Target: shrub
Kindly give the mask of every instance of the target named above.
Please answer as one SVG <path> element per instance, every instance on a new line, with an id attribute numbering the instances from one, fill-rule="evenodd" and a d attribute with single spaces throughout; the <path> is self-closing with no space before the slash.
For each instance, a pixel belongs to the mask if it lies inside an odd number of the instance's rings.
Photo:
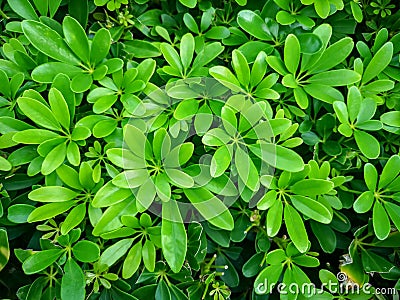
<path id="1" fill-rule="evenodd" d="M 400 158 L 399 154 L 400 114 L 400 13 L 396 1 L 289 0 L 245 1 L 178 0 L 166 1 L 132 0 L 64 1 L 9 0 L 0 2 L 2 21 L 0 72 L 0 294 L 3 298 L 27 300 L 40 299 L 154 299 L 158 300 L 211 299 L 352 299 L 389 298 L 400 289 Z"/>

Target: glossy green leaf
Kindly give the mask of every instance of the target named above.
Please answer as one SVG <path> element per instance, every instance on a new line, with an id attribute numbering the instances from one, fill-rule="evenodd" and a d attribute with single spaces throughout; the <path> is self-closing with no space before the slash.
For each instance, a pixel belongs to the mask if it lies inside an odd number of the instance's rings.
<path id="1" fill-rule="evenodd" d="M 66 42 L 71 49 L 75 54 L 78 57 L 84 62 L 87 63 L 89 62 L 89 58 L 90 52 L 88 40 L 86 34 L 84 30 L 77 20 L 69 16 L 64 18 L 62 25 L 63 27 L 63 31 L 65 38 Z"/>
<path id="2" fill-rule="evenodd" d="M 142 245 L 139 241 L 139 243 L 137 243 L 131 248 L 126 257 L 123 264 L 122 275 L 123 278 L 126 279 L 132 277 L 139 267 L 142 259 Z"/>
<path id="3" fill-rule="evenodd" d="M 355 130 L 354 132 L 354 136 L 357 144 L 362 154 L 366 156 L 366 157 L 370 159 L 374 159 L 378 157 L 380 153 L 380 147 L 379 143 L 377 139 L 371 135 L 365 132 L 359 130 Z"/>
<path id="4" fill-rule="evenodd" d="M 393 45 L 391 42 L 387 42 L 378 50 L 369 63 L 366 68 L 363 75 L 362 82 L 364 84 L 368 82 L 378 75 L 379 74 L 387 67 L 390 62 L 392 58 L 393 52 Z"/>
<path id="5" fill-rule="evenodd" d="M 45 269 L 51 265 L 61 256 L 64 251 L 63 249 L 52 249 L 48 250 L 45 250 L 37 252 L 30 256 L 23 262 L 22 267 L 24 272 L 28 275 L 37 273 Z"/>
<path id="6" fill-rule="evenodd" d="M 2 250 L 0 254 L 0 272 L 5 267 L 10 257 L 10 251 L 8 239 L 8 235 L 6 230 L 1 228 L 0 231 L 0 249 Z"/>
<path id="7" fill-rule="evenodd" d="M 266 23 L 265 23 L 261 17 L 254 12 L 249 10 L 243 10 L 239 12 L 237 17 L 237 21 L 240 27 L 247 32 L 258 39 L 263 40 L 269 41 L 272 40 L 272 37 Z"/>
<path id="8" fill-rule="evenodd" d="M 69 258 L 64 266 L 64 274 L 62 278 L 61 285 L 61 297 L 67 300 L 71 299 L 81 300 L 85 299 L 85 289 L 86 283 L 84 274 L 81 268 L 73 259 Z"/>
<path id="9" fill-rule="evenodd" d="M 187 248 L 187 236 L 184 224 L 183 225 L 181 215 L 176 202 L 170 201 L 171 202 L 164 203 L 162 209 L 162 215 L 163 217 L 161 225 L 161 236 L 162 248 L 163 254 L 169 266 L 171 267 L 172 271 L 176 273 L 180 271 L 183 265 L 185 259 Z"/>
<path id="10" fill-rule="evenodd" d="M 35 48 L 36 48 L 43 53 L 52 58 L 59 61 L 74 65 L 78 65 L 80 62 L 79 60 L 73 53 L 58 33 L 49 27 L 37 21 L 31 20 L 26 20 L 22 22 L 22 29 L 25 35 Z"/>
<path id="11" fill-rule="evenodd" d="M 60 125 L 56 118 L 50 109 L 45 105 L 39 101 L 31 98 L 20 97 L 17 102 L 20 108 L 24 114 L 37 124 L 48 129 L 57 131 L 61 130 Z"/>
<path id="12" fill-rule="evenodd" d="M 292 34 L 291 34 L 289 35 L 288 35 L 285 41 L 284 54 L 284 61 L 285 65 L 289 72 L 293 74 L 296 73 L 300 60 L 300 44 L 296 36 Z"/>
<path id="13" fill-rule="evenodd" d="M 308 247 L 308 236 L 302 219 L 298 212 L 290 205 L 285 205 L 284 210 L 284 218 L 286 222 L 286 226 L 288 233 L 294 244 L 299 251 L 303 253 L 307 251 Z"/>
<path id="14" fill-rule="evenodd" d="M 224 204 L 208 190 L 204 188 L 194 188 L 190 189 L 186 189 L 183 191 L 193 205 L 206 220 L 212 224 L 222 229 L 228 230 L 232 230 L 234 226 L 232 215 Z"/>
<path id="15" fill-rule="evenodd" d="M 324 205 L 319 202 L 308 197 L 303 196 L 299 195 L 292 195 L 291 198 L 293 206 L 299 211 L 306 216 L 314 220 L 324 224 L 329 224 L 332 220 L 333 215 Z"/>
<path id="16" fill-rule="evenodd" d="M 380 202 L 376 201 L 374 204 L 373 208 L 373 212 L 372 216 L 374 232 L 379 240 L 383 240 L 386 239 L 390 232 L 390 221 L 388 216 L 384 208 Z"/>

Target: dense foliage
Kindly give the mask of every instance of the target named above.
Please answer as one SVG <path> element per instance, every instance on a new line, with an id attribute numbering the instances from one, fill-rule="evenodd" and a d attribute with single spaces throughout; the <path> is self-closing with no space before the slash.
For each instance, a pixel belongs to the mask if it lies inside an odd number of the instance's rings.
<path id="1" fill-rule="evenodd" d="M 150 300 L 219 299 L 390 299 L 395 289 L 400 290 L 400 19 L 399 2 L 392 0 L 93 0 L 0 0 L 1 35 L 0 68 L 0 297 L 8 299 L 34 300 L 129 299 Z M 315 284 L 315 291 L 298 288 L 311 283 Z M 272 285 L 280 283 L 280 294 Z"/>

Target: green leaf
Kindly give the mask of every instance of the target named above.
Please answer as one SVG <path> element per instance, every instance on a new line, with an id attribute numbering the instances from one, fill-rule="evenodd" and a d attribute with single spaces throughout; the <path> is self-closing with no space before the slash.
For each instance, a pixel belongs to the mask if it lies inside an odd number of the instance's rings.
<path id="1" fill-rule="evenodd" d="M 162 249 L 163 254 L 168 264 L 171 268 L 174 273 L 178 273 L 181 269 L 183 265 L 186 256 L 187 246 L 187 237 L 185 227 L 183 223 L 179 209 L 176 202 L 172 200 L 168 202 L 163 204 L 162 209 L 161 237 Z"/>
<path id="2" fill-rule="evenodd" d="M 351 122 L 354 123 L 354 122 L 358 115 L 361 107 L 362 100 L 362 96 L 358 88 L 354 86 L 353 86 L 349 88 L 347 99 L 347 104 L 349 116 Z M 346 122 L 341 122 L 344 123 Z"/>
<path id="3" fill-rule="evenodd" d="M 234 91 L 238 91 L 240 86 L 240 84 L 238 80 L 234 75 L 228 68 L 221 66 L 215 66 L 209 69 L 209 74 L 218 80 L 224 85 L 230 88 Z"/>
<path id="4" fill-rule="evenodd" d="M 178 187 L 185 188 L 190 188 L 194 185 L 194 181 L 193 178 L 184 172 L 178 169 L 174 169 L 166 168 L 165 170 L 166 174 L 170 180 L 170 182 L 174 185 Z"/>
<path id="5" fill-rule="evenodd" d="M 251 71 L 250 85 L 254 87 L 258 85 L 263 79 L 265 75 L 267 67 L 266 56 L 267 58 L 265 51 L 260 51 L 262 52 L 259 52 L 253 64 Z"/>
<path id="6" fill-rule="evenodd" d="M 41 83 L 52 83 L 55 78 L 60 74 L 66 75 L 71 78 L 72 78 L 78 74 L 82 73 L 82 69 L 73 65 L 61 62 L 51 62 L 45 63 L 40 65 L 33 70 L 31 75 L 34 80 Z"/>
<path id="7" fill-rule="evenodd" d="M 207 44 L 197 55 L 193 62 L 192 66 L 192 70 L 195 70 L 201 67 L 206 65 L 215 59 L 219 55 L 223 52 L 224 48 L 219 42 L 212 42 L 214 43 Z"/>
<path id="8" fill-rule="evenodd" d="M 279 231 L 281 227 L 282 223 L 283 208 L 283 204 L 282 201 L 277 200 L 279 201 L 274 201 L 273 205 L 270 208 L 267 213 L 266 222 L 266 227 L 268 236 L 274 237 Z"/>
<path id="9" fill-rule="evenodd" d="M 320 57 L 318 61 L 310 68 L 311 73 L 318 73 L 326 71 L 331 69 L 346 59 L 350 54 L 354 46 L 353 40 L 349 37 L 345 37 L 331 45 L 326 49 Z"/>
<path id="10" fill-rule="evenodd" d="M 156 188 L 152 178 L 149 177 L 139 188 L 139 189 L 136 195 L 136 198 L 138 202 L 138 209 L 141 213 L 142 212 L 146 210 L 150 207 L 153 202 L 154 198 L 156 195 Z"/>
<path id="11" fill-rule="evenodd" d="M 66 41 L 68 45 L 77 56 L 85 63 L 89 63 L 89 58 L 90 52 L 88 40 L 85 31 L 77 20 L 69 16 L 66 16 L 63 21 L 62 25 L 63 27 L 63 31 Z"/>
<path id="12" fill-rule="evenodd" d="M 195 43 L 193 36 L 189 32 L 182 37 L 180 47 L 180 55 L 183 67 L 186 71 L 189 68 L 193 58 Z"/>
<path id="13" fill-rule="evenodd" d="M 308 217 L 314 220 L 324 224 L 329 224 L 332 220 L 333 215 L 326 207 L 326 206 L 317 201 L 312 199 L 308 197 L 297 195 L 292 195 L 291 200 L 294 207 L 303 214 Z"/>
<path id="14" fill-rule="evenodd" d="M 389 158 L 382 171 L 381 175 L 379 179 L 379 183 L 378 188 L 380 189 L 386 186 L 392 182 L 399 175 L 400 171 L 400 156 L 398 155 L 394 155 Z"/>
<path id="15" fill-rule="evenodd" d="M 300 35 L 299 34 L 298 38 L 300 45 L 300 47 L 301 53 L 306 54 L 313 54 L 318 52 L 322 49 L 323 45 L 323 44 L 322 40 L 318 37 L 318 35 L 311 33 L 304 33 Z"/>
<path id="16" fill-rule="evenodd" d="M 102 253 L 98 262 L 101 266 L 103 264 L 109 267 L 110 267 L 116 263 L 122 256 L 124 256 L 131 246 L 134 240 L 133 238 L 128 238 L 130 239 L 124 239 L 117 242 L 109 247 Z"/>
<path id="17" fill-rule="evenodd" d="M 291 186 L 291 191 L 297 195 L 314 196 L 325 194 L 329 193 L 333 188 L 334 186 L 333 182 L 327 180 L 319 179 L 304 179 L 299 181 L 298 181 Z"/>
<path id="18" fill-rule="evenodd" d="M 148 171 L 145 169 L 140 169 L 136 170 L 128 170 L 121 173 L 116 176 L 112 181 L 113 185 L 114 185 L 121 188 L 127 189 L 132 188 L 136 188 L 140 186 L 146 182 L 148 175 Z"/>
<path id="19" fill-rule="evenodd" d="M 70 124 L 70 117 L 68 105 L 63 96 L 62 93 L 55 88 L 51 88 L 49 92 L 49 102 L 51 110 L 57 120 L 65 129 L 69 130 Z"/>
<path id="20" fill-rule="evenodd" d="M 22 21 L 22 29 L 27 39 L 31 42 L 33 46 L 43 53 L 52 58 L 61 62 L 74 65 L 79 65 L 80 61 L 71 51 L 60 35 L 55 31 L 49 27 L 37 21 L 31 20 Z"/>
<path id="21" fill-rule="evenodd" d="M 108 54 L 110 49 L 111 43 L 111 36 L 108 30 L 104 28 L 100 28 L 96 33 L 91 44 L 90 53 L 90 62 L 95 65 L 99 64 Z"/>
<path id="22" fill-rule="evenodd" d="M 360 125 L 365 122 L 370 120 L 374 115 L 376 111 L 377 106 L 376 101 L 370 98 L 365 98 L 361 103 L 359 112 L 357 116 L 357 126 Z"/>
<path id="23" fill-rule="evenodd" d="M 210 168 L 210 173 L 213 178 L 218 177 L 225 173 L 225 172 L 231 163 L 232 157 L 232 151 L 231 147 L 228 146 L 230 145 L 223 145 L 216 150 L 212 158 Z"/>
<path id="24" fill-rule="evenodd" d="M 284 217 L 286 226 L 289 236 L 298 250 L 302 253 L 306 252 L 308 248 L 308 236 L 302 219 L 298 212 L 294 208 L 287 203 L 284 208 Z"/>
<path id="25" fill-rule="evenodd" d="M 370 210 L 374 202 L 374 195 L 372 191 L 365 191 L 357 198 L 353 205 L 354 210 L 358 213 L 364 213 Z"/>
<path id="26" fill-rule="evenodd" d="M 385 273 L 391 271 L 389 270 L 395 267 L 392 263 L 391 263 L 379 255 L 378 255 L 371 251 L 367 250 L 362 250 L 361 253 L 361 257 L 363 266 L 365 271 L 368 272 L 380 272 Z"/>
<path id="27" fill-rule="evenodd" d="M 20 16 L 25 19 L 32 20 L 38 20 L 38 17 L 31 3 L 27 0 L 9 0 L 7 1 L 13 11 L 17 13 Z"/>
<path id="28" fill-rule="evenodd" d="M 194 99 L 187 99 L 179 103 L 174 112 L 174 117 L 178 120 L 186 120 L 190 119 L 197 113 L 199 104 L 199 101 Z"/>
<path id="29" fill-rule="evenodd" d="M 390 232 L 390 221 L 388 216 L 384 208 L 380 202 L 379 201 L 375 201 L 375 203 L 373 207 L 373 215 L 372 213 L 373 226 L 375 234 L 379 240 L 383 240 L 387 238 Z"/>
<path id="30" fill-rule="evenodd" d="M 285 41 L 284 52 L 284 62 L 286 67 L 290 73 L 295 74 L 297 70 L 300 60 L 300 45 L 299 41 L 295 35 L 291 34 L 289 34 L 286 39 Z"/>
<path id="31" fill-rule="evenodd" d="M 141 40 L 136 39 L 131 41 L 129 40 L 124 42 L 126 49 L 133 57 L 140 58 L 145 58 L 156 57 L 161 55 L 161 53 L 158 47 L 157 47 L 152 43 L 142 40 Z"/>
<path id="32" fill-rule="evenodd" d="M 276 265 L 271 265 L 267 267 L 259 273 L 254 282 L 254 289 L 256 294 L 264 295 L 272 292 L 272 288 L 278 281 L 281 276 L 283 269 L 284 265 L 282 264 L 278 264 Z"/>
<path id="33" fill-rule="evenodd" d="M 66 154 L 67 149 L 66 144 L 68 142 L 62 142 L 51 150 L 46 156 L 42 164 L 41 171 L 43 175 L 48 175 L 57 169 L 58 167 L 62 165 L 65 159 L 67 152 Z"/>
<path id="34" fill-rule="evenodd" d="M 78 195 L 78 193 L 67 188 L 58 186 L 46 186 L 34 190 L 30 192 L 28 196 L 30 200 L 41 202 L 64 202 L 72 200 Z"/>
<path id="35" fill-rule="evenodd" d="M 138 210 L 136 206 L 136 199 L 133 197 L 128 197 L 128 198 L 106 209 L 103 214 L 98 220 L 96 225 L 95 225 L 92 233 L 96 236 L 121 228 L 123 225 L 121 221 L 121 217 L 125 215 L 130 215 L 134 216 L 137 214 Z"/>
<path id="36" fill-rule="evenodd" d="M 61 126 L 52 112 L 48 107 L 39 101 L 31 98 L 21 97 L 17 101 L 18 104 L 23 113 L 28 117 L 34 122 L 40 126 L 44 127 L 48 129 L 57 131 L 61 131 Z"/>
<path id="37" fill-rule="evenodd" d="M 142 243 L 138 242 L 131 248 L 126 257 L 123 264 L 122 272 L 122 276 L 125 280 L 131 277 L 135 274 L 139 267 L 142 259 Z"/>
<path id="38" fill-rule="evenodd" d="M 309 83 L 316 84 L 325 84 L 329 86 L 339 86 L 350 85 L 355 83 L 359 81 L 361 78 L 360 74 L 354 71 L 350 70 L 329 70 L 331 71 L 327 71 L 313 75 L 307 80 Z"/>
<path id="39" fill-rule="evenodd" d="M 61 226 L 61 234 L 64 235 L 68 234 L 70 230 L 71 230 L 77 226 L 82 222 L 86 215 L 86 205 L 85 203 L 81 203 L 70 211 L 70 212 Z"/>
<path id="40" fill-rule="evenodd" d="M 365 132 L 359 130 L 355 130 L 354 132 L 354 136 L 358 147 L 363 155 L 370 159 L 375 159 L 379 156 L 380 152 L 380 147 L 379 143 L 377 139 L 371 135 Z"/>
<path id="41" fill-rule="evenodd" d="M 234 49 L 232 53 L 232 63 L 237 77 L 240 83 L 244 86 L 248 86 L 250 81 L 250 69 L 247 61 L 243 54 L 238 50 Z"/>
<path id="42" fill-rule="evenodd" d="M 90 241 L 84 240 L 82 240 L 78 242 L 72 247 L 72 252 L 75 258 L 80 261 L 83 262 L 87 263 L 94 262 L 98 260 L 100 256 L 100 250 L 99 246 L 95 243 Z"/>
<path id="43" fill-rule="evenodd" d="M 37 273 L 45 269 L 51 265 L 63 254 L 65 250 L 63 249 L 51 249 L 49 250 L 45 250 L 37 252 L 30 256 L 23 262 L 22 267 L 23 270 L 25 274 L 29 275 Z"/>
<path id="44" fill-rule="evenodd" d="M 90 74 L 82 73 L 73 77 L 72 81 L 71 82 L 71 90 L 75 93 L 81 93 L 87 91 L 91 86 L 93 82 L 93 79 L 91 75 Z"/>
<path id="45" fill-rule="evenodd" d="M 384 205 L 385 208 L 389 216 L 393 223 L 396 227 L 398 230 L 400 227 L 400 207 L 397 205 L 389 202 L 385 202 Z"/>
<path id="46" fill-rule="evenodd" d="M 178 1 L 187 7 L 192 8 L 194 8 L 196 6 L 197 2 L 197 0 L 180 0 Z"/>
<path id="47" fill-rule="evenodd" d="M 15 223 L 19 224 L 26 223 L 29 215 L 35 208 L 34 206 L 26 204 L 15 204 L 11 206 L 8 209 L 7 219 L 12 222 Z"/>
<path id="48" fill-rule="evenodd" d="M 378 174 L 376 169 L 372 164 L 368 163 L 364 165 L 364 175 L 365 181 L 367 186 L 370 191 L 375 191 L 376 189 L 378 178 Z"/>
<path id="49" fill-rule="evenodd" d="M 312 231 L 317 239 L 321 247 L 325 253 L 332 253 L 335 251 L 337 244 L 337 240 L 335 231 L 331 228 L 331 226 L 311 221 L 310 223 Z"/>
<path id="50" fill-rule="evenodd" d="M 0 257 L 0 271 L 4 268 L 9 260 L 10 254 L 10 250 L 8 241 L 8 237 L 7 232 L 5 229 L 1 228 L 0 231 L 0 250 L 1 248 Z"/>
<path id="51" fill-rule="evenodd" d="M 86 285 L 85 276 L 80 266 L 70 257 L 65 264 L 64 269 L 64 274 L 62 278 L 61 285 L 61 295 L 62 299 L 71 300 L 81 300 L 85 299 L 85 287 Z"/>
<path id="52" fill-rule="evenodd" d="M 282 170 L 286 170 L 292 172 L 296 172 L 300 171 L 304 169 L 304 163 L 302 157 L 298 154 L 292 150 L 279 145 L 277 145 L 270 143 L 261 143 L 257 146 L 249 145 L 249 149 L 257 156 L 270 165 L 277 168 Z"/>
<path id="53" fill-rule="evenodd" d="M 70 209 L 75 204 L 74 201 L 70 201 L 66 202 L 59 202 L 51 203 L 41 206 L 37 208 L 29 215 L 28 220 L 29 223 L 41 221 L 49 219 L 62 213 Z"/>
<path id="54" fill-rule="evenodd" d="M 378 50 L 369 63 L 365 70 L 363 75 L 362 82 L 364 84 L 368 82 L 380 74 L 389 64 L 392 58 L 393 52 L 393 45 L 391 42 L 387 42 Z"/>
<path id="55" fill-rule="evenodd" d="M 155 267 L 156 253 L 155 246 L 153 242 L 147 239 L 143 246 L 142 250 L 142 254 L 143 262 L 147 270 L 148 270 L 151 272 L 153 272 Z"/>
<path id="56" fill-rule="evenodd" d="M 146 137 L 142 131 L 136 127 L 128 124 L 124 127 L 124 141 L 126 144 L 135 155 L 141 158 L 145 158 L 145 151 L 146 145 L 148 142 Z"/>
<path id="57" fill-rule="evenodd" d="M 315 10 L 319 16 L 323 19 L 327 18 L 330 12 L 330 4 L 328 0 L 320 0 L 314 2 L 314 6 Z M 301 2 L 305 2 L 304 0 Z"/>
<path id="58" fill-rule="evenodd" d="M 398 127 L 400 127 L 400 111 L 392 111 L 384 113 L 380 116 L 380 120 L 385 124 L 389 126 Z"/>
<path id="59" fill-rule="evenodd" d="M 208 190 L 202 187 L 198 188 L 184 189 L 184 193 L 193 205 L 206 220 L 215 226 L 222 229 L 228 230 L 232 230 L 234 227 L 234 222 L 231 214 L 228 209 L 222 201 L 216 197 Z"/>
<path id="60" fill-rule="evenodd" d="M 253 191 L 257 191 L 259 187 L 259 176 L 258 171 L 252 160 L 246 152 L 241 148 L 237 146 L 235 153 L 235 158 L 234 163 L 239 175 L 240 179 L 244 182 L 247 187 Z"/>
<path id="61" fill-rule="evenodd" d="M 269 30 L 267 25 L 259 15 L 254 12 L 250 10 L 241 10 L 238 14 L 237 18 L 237 22 L 241 28 L 250 34 L 258 39 L 268 41 L 274 40 Z"/>
<path id="62" fill-rule="evenodd" d="M 158 284 L 154 295 L 155 295 L 155 300 L 172 300 L 170 289 L 166 282 L 164 280 L 160 280 Z M 179 1 L 184 2 L 189 2 L 189 0 L 179 0 Z M 198 1 L 196 0 L 194 0 L 194 1 Z M 191 2 L 192 0 L 190 0 Z"/>
<path id="63" fill-rule="evenodd" d="M 195 20 L 190 13 L 185 13 L 183 17 L 183 20 L 185 24 L 188 28 L 188 29 L 194 33 L 198 34 L 199 32 L 199 30 L 197 24 Z"/>
<path id="64" fill-rule="evenodd" d="M 12 165 L 8 160 L 3 157 L 0 157 L 0 171 L 10 171 L 12 169 Z"/>
<path id="65" fill-rule="evenodd" d="M 337 117 L 341 123 L 345 124 L 349 124 L 349 117 L 347 107 L 345 103 L 341 101 L 336 101 L 333 103 L 333 107 Z"/>
<path id="66" fill-rule="evenodd" d="M 116 186 L 111 182 L 113 181 L 109 181 L 98 191 L 93 199 L 92 204 L 95 207 L 106 207 L 111 206 L 120 202 L 124 200 L 129 197 L 132 193 L 130 189 L 123 189 Z"/>
<path id="67" fill-rule="evenodd" d="M 166 43 L 162 43 L 160 46 L 160 49 L 165 59 L 171 67 L 172 67 L 176 70 L 181 74 L 182 74 L 183 67 L 179 55 L 175 49 L 170 45 Z"/>
<path id="68" fill-rule="evenodd" d="M 327 103 L 332 103 L 335 101 L 344 101 L 344 98 L 341 92 L 331 86 L 324 84 L 309 84 L 305 86 L 304 85 L 304 89 L 307 93 L 308 94 L 317 99 L 323 101 Z"/>

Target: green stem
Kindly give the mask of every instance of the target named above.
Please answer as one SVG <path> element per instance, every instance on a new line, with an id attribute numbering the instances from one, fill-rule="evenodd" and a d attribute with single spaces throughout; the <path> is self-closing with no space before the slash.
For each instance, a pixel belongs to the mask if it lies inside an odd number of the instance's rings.
<path id="1" fill-rule="evenodd" d="M 0 14 L 3 18 L 8 19 L 10 18 L 0 9 Z"/>

